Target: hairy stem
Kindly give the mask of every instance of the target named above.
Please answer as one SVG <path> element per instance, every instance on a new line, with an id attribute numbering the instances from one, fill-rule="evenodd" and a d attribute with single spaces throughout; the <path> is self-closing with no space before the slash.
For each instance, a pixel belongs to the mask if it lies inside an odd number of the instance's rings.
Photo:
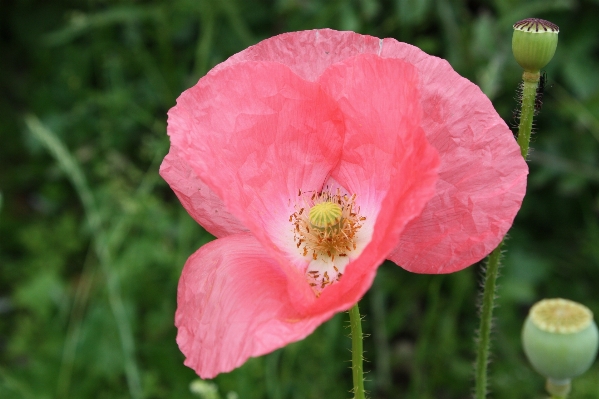
<path id="1" fill-rule="evenodd" d="M 487 370 L 490 347 L 490 337 L 495 296 L 496 296 L 496 281 L 500 264 L 501 254 L 501 249 L 503 245 L 503 239 L 496 249 L 490 254 L 485 273 L 479 332 L 479 337 L 475 370 L 475 399 L 486 399 L 487 387 Z M 523 76 L 522 96 L 519 129 L 517 141 L 520 147 L 522 156 L 526 159 L 528 155 L 531 134 L 535 109 L 535 102 L 540 73 L 539 71 L 533 72 L 524 71 Z"/>
<path id="2" fill-rule="evenodd" d="M 490 345 L 490 336 L 496 288 L 496 281 L 500 264 L 502 241 L 494 251 L 490 255 L 488 260 L 485 274 L 479 331 L 479 337 L 476 362 L 475 381 L 475 395 L 476 399 L 485 399 L 487 391 L 487 369 Z"/>
<path id="3" fill-rule="evenodd" d="M 349 310 L 352 345 L 352 370 L 354 399 L 365 399 L 363 371 L 363 339 L 361 321 L 361 317 L 359 311 L 358 302 Z"/>
<path id="4" fill-rule="evenodd" d="M 537 72 L 524 72 L 523 77 L 522 96 L 520 118 L 517 142 L 521 149 L 522 156 L 526 159 L 528 154 L 530 138 L 531 136 L 533 120 L 535 108 L 535 102 L 540 74 L 537 70 Z"/>

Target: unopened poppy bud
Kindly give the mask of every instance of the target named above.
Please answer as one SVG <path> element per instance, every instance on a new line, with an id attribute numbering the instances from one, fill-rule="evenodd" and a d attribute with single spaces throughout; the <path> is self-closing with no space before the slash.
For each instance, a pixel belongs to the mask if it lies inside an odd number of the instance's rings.
<path id="1" fill-rule="evenodd" d="M 535 304 L 531 309 L 525 322 L 522 334 L 522 340 L 525 353 L 534 369 L 548 379 L 554 385 L 569 385 L 569 380 L 585 372 L 591 365 L 596 357 L 599 340 L 599 334 L 591 311 L 586 307 L 573 301 L 557 298 L 559 299 L 545 299 Z"/>
<path id="2" fill-rule="evenodd" d="M 534 18 L 529 18 L 518 22 L 513 25 L 514 30 L 512 42 L 512 48 L 514 56 L 519 65 L 526 71 L 531 72 L 537 72 L 548 64 L 553 57 L 555 53 L 558 41 L 559 26 L 545 20 Z"/>

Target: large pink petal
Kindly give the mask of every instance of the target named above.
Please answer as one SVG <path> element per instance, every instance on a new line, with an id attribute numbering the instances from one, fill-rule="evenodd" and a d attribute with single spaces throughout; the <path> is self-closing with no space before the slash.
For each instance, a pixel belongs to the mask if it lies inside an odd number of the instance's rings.
<path id="1" fill-rule="evenodd" d="M 360 256 L 349 264 L 343 277 L 338 283 L 326 289 L 311 310 L 317 312 L 332 306 L 345 309 L 357 301 L 370 286 L 376 269 L 396 245 L 401 233 L 409 221 L 418 216 L 429 199 L 434 195 L 439 159 L 437 152 L 427 141 L 424 133 L 419 126 L 421 113 L 418 98 L 418 75 L 414 67 L 402 61 L 382 58 L 372 55 L 360 55 L 329 67 L 321 77 L 319 81 L 338 103 L 345 117 L 346 135 L 340 165 L 331 173 L 334 179 L 352 194 L 357 194 L 356 200 L 361 208 L 361 214 L 367 216 L 364 227 L 370 227 L 372 238 Z"/>
<path id="2" fill-rule="evenodd" d="M 202 182 L 181 155 L 177 147 L 172 146 L 160 167 L 160 174 L 173 190 L 188 213 L 209 232 L 217 237 L 244 232 L 248 229 L 234 216 L 226 210 L 223 202 L 206 184 Z"/>
<path id="3" fill-rule="evenodd" d="M 237 54 L 218 66 L 215 70 L 248 60 L 276 61 L 287 65 L 305 79 L 316 81 L 329 66 L 362 53 L 376 54 L 382 57 L 401 59 L 414 65 L 419 71 L 420 102 L 423 111 L 422 126 L 430 142 L 439 152 L 441 160 L 436 194 L 419 217 L 410 223 L 390 258 L 408 270 L 421 273 L 447 273 L 459 270 L 483 258 L 497 245 L 510 227 L 525 195 L 527 167 L 519 154 L 519 149 L 509 129 L 493 108 L 492 104 L 476 85 L 458 75 L 445 60 L 430 56 L 413 46 L 390 39 L 383 40 L 350 32 L 341 32 L 326 29 L 283 34 L 261 42 Z"/>
<path id="4" fill-rule="evenodd" d="M 445 60 L 428 56 L 415 47 L 385 38 L 381 55 L 387 57 L 400 58 L 412 63 L 421 71 L 420 87 L 422 98 L 421 102 L 424 114 L 422 125 L 429 141 L 442 154 L 436 195 L 427 205 L 419 218 L 410 223 L 390 259 L 409 270 L 421 273 L 447 273 L 456 271 L 480 260 L 495 248 L 511 226 L 525 193 L 528 169 L 510 130 L 494 109 L 491 103 L 478 87 L 456 73 Z"/>
<path id="5" fill-rule="evenodd" d="M 180 279 L 177 298 L 178 306 L 174 322 L 178 329 L 177 342 L 186 359 L 184 364 L 193 369 L 203 378 L 212 378 L 222 372 L 227 372 L 243 364 L 248 358 L 263 355 L 307 336 L 319 325 L 333 315 L 332 311 L 306 318 L 299 316 L 286 295 L 286 277 L 275 261 L 269 257 L 258 241 L 249 234 L 240 234 L 218 239 L 203 246 L 189 258 L 185 265 Z"/>
<path id="6" fill-rule="evenodd" d="M 283 64 L 263 62 L 243 62 L 210 74 L 180 96 L 175 107 L 169 111 L 168 130 L 172 146 L 179 148 L 184 158 L 196 173 L 223 201 L 227 209 L 236 217 L 272 252 L 284 246 L 281 241 L 292 232 L 293 226 L 289 221 L 299 191 L 319 190 L 329 173 L 339 160 L 343 137 L 343 120 L 335 102 L 316 83 L 304 81 Z M 287 252 L 274 256 L 286 257 Z"/>

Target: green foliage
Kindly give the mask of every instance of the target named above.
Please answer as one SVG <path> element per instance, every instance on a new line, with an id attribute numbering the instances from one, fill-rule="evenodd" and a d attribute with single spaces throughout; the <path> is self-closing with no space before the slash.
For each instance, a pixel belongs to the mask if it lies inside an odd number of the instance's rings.
<path id="1" fill-rule="evenodd" d="M 511 117 L 521 70 L 510 54 L 512 23 L 527 17 L 543 18 L 560 25 L 560 42 L 554 60 L 546 67 L 549 80 L 533 138 L 528 195 L 508 241 L 499 293 L 490 386 L 496 399 L 542 397 L 543 380 L 527 366 L 519 344 L 520 330 L 529 306 L 542 297 L 566 297 L 585 304 L 599 316 L 599 148 L 599 37 L 597 1 L 449 0 L 278 0 L 267 2 L 256 0 L 98 0 L 76 1 L 11 0 L 0 4 L 0 89 L 0 298 L 0 398 L 195 398 L 189 386 L 197 377 L 184 364 L 175 342 L 174 317 L 178 276 L 188 256 L 212 238 L 188 216 L 157 172 L 167 148 L 166 113 L 181 92 L 192 85 L 214 65 L 255 42 L 281 32 L 326 27 L 395 38 L 447 59 L 458 72 L 480 85 L 507 121 Z M 367 388 L 376 398 L 465 398 L 471 391 L 479 265 L 447 276 L 414 275 L 386 263 L 360 306 L 365 315 Z M 258 398 L 350 398 L 351 379 L 347 315 L 341 313 L 304 340 L 255 360 L 215 380 L 221 397 Z M 573 382 L 572 399 L 599 397 L 599 368 L 596 363 L 590 371 Z"/>

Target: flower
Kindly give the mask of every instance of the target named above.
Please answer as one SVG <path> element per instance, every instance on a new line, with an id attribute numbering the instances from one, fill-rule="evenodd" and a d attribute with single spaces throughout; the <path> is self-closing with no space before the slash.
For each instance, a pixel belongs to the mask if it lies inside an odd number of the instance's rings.
<path id="1" fill-rule="evenodd" d="M 320 324 L 356 303 L 371 285 L 378 265 L 388 258 L 409 271 L 421 273 L 451 273 L 482 259 L 498 244 L 511 225 L 525 193 L 527 168 L 511 133 L 479 88 L 459 75 L 443 60 L 426 54 L 415 47 L 397 41 L 326 29 L 283 34 L 266 40 L 239 53 L 214 68 L 193 87 L 183 93 L 169 112 L 168 127 L 171 147 L 159 170 L 191 216 L 218 239 L 203 246 L 187 260 L 179 283 L 175 323 L 178 328 L 177 343 L 186 357 L 185 364 L 207 379 L 242 365 L 250 357 L 262 355 L 308 335 Z"/>

